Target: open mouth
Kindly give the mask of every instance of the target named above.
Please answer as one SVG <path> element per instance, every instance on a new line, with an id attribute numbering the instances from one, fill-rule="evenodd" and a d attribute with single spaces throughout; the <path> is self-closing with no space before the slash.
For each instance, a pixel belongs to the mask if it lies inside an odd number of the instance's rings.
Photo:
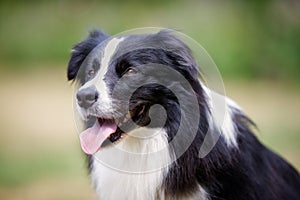
<path id="1" fill-rule="evenodd" d="M 136 124 L 143 125 L 142 120 L 145 115 L 146 105 L 139 105 L 130 110 L 130 112 L 123 116 L 117 119 L 111 119 L 96 117 L 96 119 L 93 126 L 83 131 L 80 135 L 80 141 L 82 149 L 86 154 L 91 155 L 97 152 L 102 147 L 104 147 L 112 143 L 116 143 L 121 140 L 125 136 L 127 132 L 135 128 Z"/>

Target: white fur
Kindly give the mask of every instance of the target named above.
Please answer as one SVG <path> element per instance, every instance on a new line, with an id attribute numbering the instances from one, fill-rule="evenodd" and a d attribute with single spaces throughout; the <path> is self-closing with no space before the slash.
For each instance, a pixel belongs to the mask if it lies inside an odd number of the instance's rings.
<path id="1" fill-rule="evenodd" d="M 239 110 L 241 110 L 240 109 L 234 101 L 227 97 L 219 94 L 213 91 L 208 88 L 203 84 L 202 85 L 205 93 L 206 93 L 208 105 L 209 105 L 212 116 L 212 120 L 216 126 L 220 128 L 221 132 L 221 136 L 224 138 L 228 145 L 228 146 L 232 146 L 237 147 L 236 134 L 235 125 L 232 119 L 232 109 L 235 108 Z"/>
<path id="2" fill-rule="evenodd" d="M 109 103 L 111 102 L 109 97 L 108 90 L 107 86 L 104 80 L 105 75 L 107 72 L 111 59 L 115 52 L 118 46 L 124 39 L 125 38 L 113 38 L 113 39 L 109 41 L 104 50 L 103 56 L 101 60 L 100 67 L 100 69 L 97 74 L 94 80 L 96 80 L 96 84 L 95 84 L 97 89 L 100 93 L 100 98 L 102 102 L 103 103 Z"/>
<path id="3" fill-rule="evenodd" d="M 162 129 L 154 129 L 141 128 L 134 130 L 134 135 L 141 133 L 148 132 L 157 133 L 145 139 L 138 138 L 131 135 L 125 136 L 120 142 L 115 145 L 101 149 L 94 157 L 93 168 L 91 175 L 97 193 L 100 199 L 109 200 L 155 200 L 157 193 L 161 187 L 164 174 L 167 170 L 167 166 L 171 160 L 170 153 L 167 144 L 167 137 L 166 132 Z M 107 166 L 110 162 L 115 164 L 115 166 Z M 161 153 L 157 154 L 158 150 L 162 150 Z"/>

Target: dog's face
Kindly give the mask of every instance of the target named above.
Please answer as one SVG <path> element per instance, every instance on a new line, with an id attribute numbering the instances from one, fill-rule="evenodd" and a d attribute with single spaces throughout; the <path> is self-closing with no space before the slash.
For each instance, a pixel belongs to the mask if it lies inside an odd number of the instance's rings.
<path id="1" fill-rule="evenodd" d="M 81 134 L 81 142 L 83 150 L 88 154 L 92 154 L 98 151 L 100 147 L 104 147 L 121 139 L 140 127 L 154 128 L 158 127 L 163 128 L 169 123 L 172 123 L 171 129 L 178 129 L 179 122 L 174 122 L 174 119 L 180 119 L 180 117 L 171 117 L 175 115 L 181 115 L 180 110 L 180 105 L 177 93 L 187 98 L 191 92 L 186 85 L 187 83 L 192 86 L 192 90 L 197 90 L 197 68 L 189 49 L 178 39 L 165 30 L 156 34 L 135 35 L 131 35 L 116 37 L 110 37 L 100 32 L 94 32 L 84 41 L 78 44 L 74 47 L 68 68 L 68 79 L 77 79 L 80 85 L 76 95 L 77 103 L 77 108 L 83 119 L 87 121 L 90 127 Z"/>

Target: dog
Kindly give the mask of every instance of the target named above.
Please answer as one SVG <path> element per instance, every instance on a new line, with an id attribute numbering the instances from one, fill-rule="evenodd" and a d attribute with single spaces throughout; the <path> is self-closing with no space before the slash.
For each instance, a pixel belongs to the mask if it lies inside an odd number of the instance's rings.
<path id="1" fill-rule="evenodd" d="M 93 185 L 99 198 L 103 200 L 154 200 L 158 199 L 195 200 L 295 200 L 300 198 L 300 177 L 298 172 L 282 158 L 261 144 L 253 133 L 255 125 L 243 112 L 239 106 L 233 101 L 208 89 L 199 78 L 198 66 L 188 46 L 169 30 L 162 30 L 156 33 L 146 34 L 134 34 L 112 37 L 99 30 L 91 32 L 85 40 L 75 45 L 71 53 L 67 71 L 68 80 L 75 80 L 78 86 L 76 97 L 76 107 L 86 125 L 86 129 L 80 134 L 80 141 L 82 149 L 89 158 L 89 170 Z M 223 109 L 214 108 L 213 99 L 219 99 L 224 102 Z M 222 117 L 223 121 L 217 120 L 220 109 Z M 208 151 L 200 156 L 202 147 Z"/>

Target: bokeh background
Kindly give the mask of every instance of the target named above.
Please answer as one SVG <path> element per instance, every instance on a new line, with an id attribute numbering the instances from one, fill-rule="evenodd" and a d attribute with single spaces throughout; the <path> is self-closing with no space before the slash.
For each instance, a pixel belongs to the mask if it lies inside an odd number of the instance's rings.
<path id="1" fill-rule="evenodd" d="M 78 137 L 73 119 L 72 102 L 72 85 L 66 80 L 66 68 L 71 47 L 77 42 L 85 38 L 89 29 L 100 28 L 111 35 L 133 28 L 150 26 L 172 28 L 187 34 L 204 46 L 219 68 L 224 80 L 227 95 L 237 101 L 245 111 L 257 124 L 259 128 L 257 135 L 264 144 L 283 156 L 299 170 L 300 166 L 300 125 L 299 121 L 300 105 L 300 2 L 296 0 L 210 1 L 184 0 L 161 0 L 143 1 L 135 0 L 125 1 L 119 0 L 105 1 L 29 0 L 25 1 L 9 0 L 0 0 L 0 7 L 0 199 L 11 200 L 43 199 L 44 200 L 93 199 L 94 195 L 89 183 L 84 156 L 81 152 Z"/>

